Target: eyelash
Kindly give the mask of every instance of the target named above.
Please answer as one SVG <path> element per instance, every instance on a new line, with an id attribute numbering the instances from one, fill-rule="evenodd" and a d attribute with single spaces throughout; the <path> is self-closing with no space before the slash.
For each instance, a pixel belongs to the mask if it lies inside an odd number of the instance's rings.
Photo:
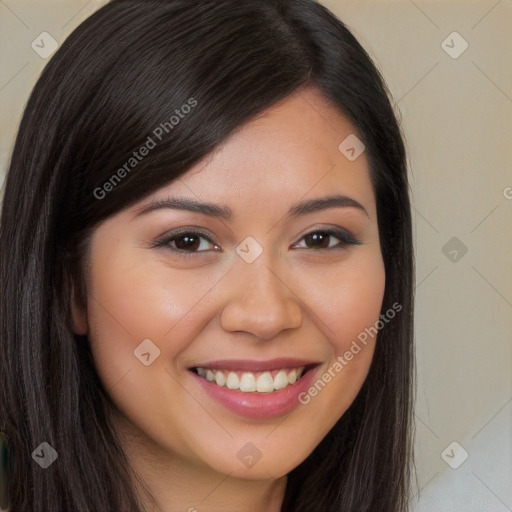
<path id="1" fill-rule="evenodd" d="M 200 231 L 195 231 L 188 229 L 184 229 L 167 235 L 155 241 L 152 247 L 155 248 L 163 247 L 168 249 L 183 258 L 190 258 L 205 251 L 188 252 L 170 247 L 170 242 L 171 242 L 183 235 L 199 235 L 212 244 L 218 246 L 208 235 Z M 320 233 L 324 235 L 331 236 L 340 240 L 339 244 L 333 247 L 322 248 L 318 249 L 309 249 L 315 251 L 322 251 L 336 249 L 342 249 L 349 245 L 360 245 L 363 243 L 355 237 L 349 232 L 339 229 L 327 228 L 329 229 L 317 229 L 305 234 L 299 241 L 299 242 L 312 235 Z"/>

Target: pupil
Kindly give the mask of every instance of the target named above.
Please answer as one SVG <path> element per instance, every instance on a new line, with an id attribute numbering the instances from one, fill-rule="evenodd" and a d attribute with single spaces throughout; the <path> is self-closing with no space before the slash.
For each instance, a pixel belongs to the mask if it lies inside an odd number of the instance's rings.
<path id="1" fill-rule="evenodd" d="M 176 246 L 179 249 L 197 249 L 198 247 L 198 237 L 193 235 L 192 236 L 188 235 L 182 235 L 175 240 Z M 179 241 L 183 241 L 183 243 L 181 242 Z"/>
<path id="2" fill-rule="evenodd" d="M 322 246 L 319 248 L 327 248 L 329 244 L 328 245 L 328 241 L 329 235 L 324 233 L 314 233 L 309 235 L 306 238 L 306 243 L 313 241 L 313 245 L 318 244 Z"/>

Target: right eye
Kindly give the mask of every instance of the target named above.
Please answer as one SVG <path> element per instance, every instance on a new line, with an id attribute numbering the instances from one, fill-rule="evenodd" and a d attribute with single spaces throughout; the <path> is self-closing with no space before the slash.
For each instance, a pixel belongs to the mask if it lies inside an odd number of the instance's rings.
<path id="1" fill-rule="evenodd" d="M 220 248 L 209 236 L 204 233 L 190 230 L 181 230 L 176 232 L 172 232 L 168 234 L 156 241 L 153 247 L 162 247 L 167 248 L 179 255 L 185 257 L 190 257 L 197 253 L 208 251 L 208 243 L 212 245 L 217 252 Z"/>

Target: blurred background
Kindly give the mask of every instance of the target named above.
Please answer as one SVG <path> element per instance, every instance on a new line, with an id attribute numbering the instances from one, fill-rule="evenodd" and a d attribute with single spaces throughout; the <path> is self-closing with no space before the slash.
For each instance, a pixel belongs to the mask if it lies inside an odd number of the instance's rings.
<path id="1" fill-rule="evenodd" d="M 417 266 L 416 297 L 417 402 L 416 415 L 416 468 L 412 512 L 512 512 L 512 90 L 512 0 L 325 0 L 321 1 L 346 23 L 373 58 L 388 84 L 406 138 L 409 155 Z M 78 24 L 107 2 L 95 0 L 0 0 L 0 184 L 2 188 L 19 120 L 28 95 L 50 55 Z M 0 473 L 3 456 L 0 446 Z"/>

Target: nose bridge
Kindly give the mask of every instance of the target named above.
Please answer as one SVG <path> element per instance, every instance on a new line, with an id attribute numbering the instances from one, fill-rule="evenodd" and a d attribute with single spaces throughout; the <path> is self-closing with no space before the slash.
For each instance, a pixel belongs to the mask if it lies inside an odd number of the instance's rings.
<path id="1" fill-rule="evenodd" d="M 280 275 L 278 269 L 270 260 L 270 256 L 264 252 L 254 262 L 248 263 L 242 260 L 237 262 L 237 266 L 233 274 L 231 289 L 228 294 L 228 301 L 221 315 L 221 321 L 224 329 L 231 331 L 247 331 L 262 339 L 269 339 L 277 335 L 281 330 L 299 327 L 302 323 L 302 310 L 298 299 L 288 285 Z"/>

